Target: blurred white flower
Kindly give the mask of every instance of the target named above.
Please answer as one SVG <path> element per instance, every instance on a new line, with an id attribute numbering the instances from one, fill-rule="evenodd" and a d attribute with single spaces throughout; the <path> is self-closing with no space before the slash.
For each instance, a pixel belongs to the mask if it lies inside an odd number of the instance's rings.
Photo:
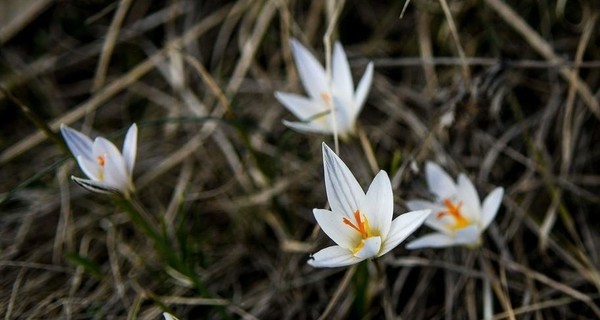
<path id="1" fill-rule="evenodd" d="M 72 177 L 73 180 L 83 187 L 94 192 L 107 193 L 120 193 L 128 197 L 130 193 L 134 190 L 132 179 L 132 174 L 136 156 L 137 148 L 137 127 L 135 123 L 130 127 L 125 137 L 122 155 L 113 143 L 102 137 L 98 137 L 93 141 L 88 137 L 80 132 L 62 124 L 60 129 L 66 143 L 78 162 L 79 166 L 88 178 L 86 179 Z"/>
<path id="2" fill-rule="evenodd" d="M 378 257 L 390 251 L 418 228 L 430 214 L 430 210 L 421 210 L 403 214 L 392 221 L 393 213 L 393 197 L 391 184 L 386 172 L 380 171 L 373 180 L 366 194 L 348 168 L 343 162 L 328 146 L 323 143 L 323 156 L 326 191 L 331 210 L 319 209 L 312 210 L 315 218 L 322 229 L 337 245 L 323 249 L 311 256 L 308 263 L 315 267 L 337 267 L 350 265 L 366 259 Z"/>
<path id="3" fill-rule="evenodd" d="M 355 91 L 352 77 L 348 61 L 342 45 L 337 41 L 334 46 L 332 62 L 332 74 L 330 82 L 323 67 L 310 52 L 295 39 L 291 39 L 291 48 L 301 81 L 309 97 L 305 97 L 290 93 L 276 92 L 275 97 L 291 112 L 302 121 L 296 122 L 283 121 L 285 125 L 298 131 L 331 134 L 335 131 L 342 136 L 353 134 L 355 127 L 355 122 L 361 110 L 370 89 L 373 77 L 373 62 L 368 64 L 364 75 Z"/>
<path id="4" fill-rule="evenodd" d="M 407 244 L 407 249 L 414 249 L 428 247 L 438 248 L 458 245 L 477 246 L 481 243 L 480 236 L 493 220 L 497 213 L 505 190 L 501 187 L 496 188 L 487 196 L 482 204 L 475 188 L 467 176 L 463 174 L 459 175 L 457 183 L 437 164 L 428 161 L 425 169 L 428 186 L 435 197 L 435 201 L 419 200 L 412 200 L 407 202 L 407 207 L 411 210 L 431 209 L 432 213 L 424 223 L 437 231 L 417 239 Z"/>

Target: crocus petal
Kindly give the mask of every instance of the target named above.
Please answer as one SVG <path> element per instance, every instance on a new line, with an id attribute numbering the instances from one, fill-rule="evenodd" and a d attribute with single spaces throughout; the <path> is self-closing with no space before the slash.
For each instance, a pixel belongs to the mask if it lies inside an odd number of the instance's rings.
<path id="1" fill-rule="evenodd" d="M 371 230 L 377 230 L 382 238 L 386 239 L 391 225 L 393 213 L 393 194 L 390 179 L 385 171 L 380 171 L 373 180 L 361 205 L 361 213 L 365 215 L 368 221 Z"/>
<path id="2" fill-rule="evenodd" d="M 440 233 L 433 233 L 426 235 L 408 243 L 405 247 L 410 250 L 424 248 L 438 248 L 447 247 L 451 246 L 456 245 L 455 239 L 448 235 Z"/>
<path id="3" fill-rule="evenodd" d="M 497 213 L 503 197 L 504 191 L 502 187 L 498 187 L 491 192 L 485 199 L 482 206 L 481 229 L 482 231 L 485 230 L 494 219 Z"/>
<path id="4" fill-rule="evenodd" d="M 372 258 L 378 256 L 379 250 L 380 252 L 381 244 L 382 244 L 381 237 L 375 236 L 377 237 L 371 237 L 364 240 L 362 248 L 357 252 L 353 255 L 361 259 L 365 259 Z"/>
<path id="5" fill-rule="evenodd" d="M 356 117 L 360 113 L 370 90 L 373 78 L 373 64 L 371 61 L 367 66 L 366 70 L 363 76 L 358 85 L 354 96 L 355 108 L 354 112 Z"/>
<path id="6" fill-rule="evenodd" d="M 122 152 L 126 167 L 128 175 L 132 175 L 135 162 L 137 150 L 137 141 L 138 129 L 135 123 L 130 126 L 127 132 L 123 145 L 123 149 Z"/>
<path id="7" fill-rule="evenodd" d="M 179 320 L 179 319 L 172 315 L 166 312 L 164 312 L 163 315 L 165 320 Z"/>
<path id="8" fill-rule="evenodd" d="M 352 250 L 358 243 L 360 237 L 359 233 L 347 225 L 343 223 L 343 215 L 339 214 L 323 209 L 313 209 L 314 217 L 321 228 L 336 244 L 348 250 Z"/>
<path id="9" fill-rule="evenodd" d="M 72 154 L 76 157 L 81 156 L 85 157 L 89 161 L 94 161 L 91 159 L 92 151 L 92 146 L 93 142 L 90 138 L 80 132 L 69 127 L 61 123 L 60 129 L 63 137 Z"/>
<path id="10" fill-rule="evenodd" d="M 340 135 L 344 135 L 350 133 L 354 130 L 355 120 L 356 120 L 352 113 L 348 103 L 343 102 L 340 98 L 333 96 L 334 107 L 333 114 L 335 118 L 335 123 L 331 122 L 332 129 L 335 129 Z"/>
<path id="11" fill-rule="evenodd" d="M 283 124 L 292 129 L 301 132 L 306 133 L 329 134 L 331 133 L 331 129 L 317 122 L 311 122 L 307 123 L 301 122 L 295 122 L 283 120 Z"/>
<path id="12" fill-rule="evenodd" d="M 461 212 L 468 220 L 475 222 L 479 222 L 481 218 L 481 213 L 480 200 L 477 192 L 474 186 L 469 178 L 465 174 L 460 174 L 458 178 L 457 193 L 457 197 L 463 204 Z"/>
<path id="13" fill-rule="evenodd" d="M 328 200 L 333 212 L 343 214 L 352 219 L 354 212 L 358 209 L 365 196 L 364 192 L 357 181 L 343 161 L 324 143 L 322 144 L 326 190 Z"/>
<path id="14" fill-rule="evenodd" d="M 123 157 L 117 148 L 108 140 L 102 137 L 99 137 L 95 139 L 92 150 L 94 157 L 104 157 L 105 164 L 104 169 L 104 179 L 106 183 L 115 186 L 127 185 L 129 177 Z"/>
<path id="15" fill-rule="evenodd" d="M 411 211 L 418 210 L 427 209 L 431 209 L 434 211 L 440 211 L 437 209 L 432 209 L 440 207 L 438 208 L 444 209 L 439 204 L 424 200 L 408 200 L 406 203 L 407 208 Z"/>
<path id="16" fill-rule="evenodd" d="M 307 263 L 314 267 L 339 267 L 351 265 L 359 262 L 364 260 L 353 255 L 351 251 L 338 246 L 332 246 L 323 249 L 316 253 L 311 256 L 311 260 L 310 258 Z"/>
<path id="17" fill-rule="evenodd" d="M 437 214 L 446 210 L 447 209 L 440 204 L 424 200 L 410 200 L 406 202 L 407 208 L 412 211 L 416 210 L 429 209 L 431 210 L 430 216 L 426 219 L 425 224 L 434 229 L 440 232 L 445 233 L 451 233 L 448 229 L 448 224 L 454 221 L 447 221 L 447 219 L 451 219 L 450 217 L 446 217 L 438 218 Z"/>
<path id="18" fill-rule="evenodd" d="M 475 245 L 479 244 L 481 231 L 477 225 L 473 225 L 456 231 L 455 237 L 455 243 L 458 245 Z"/>
<path id="19" fill-rule="evenodd" d="M 450 228 L 455 224 L 455 220 L 451 216 L 447 215 L 438 216 L 438 213 L 443 211 L 446 209 L 433 209 L 431 214 L 425 222 L 427 226 L 441 233 L 451 235 L 455 232 Z"/>
<path id="20" fill-rule="evenodd" d="M 316 59 L 300 42 L 295 39 L 291 39 L 291 45 L 292 53 L 296 63 L 299 75 L 304 87 L 309 95 L 314 99 L 322 99 L 321 94 L 324 92 L 329 92 L 329 87 L 325 72 L 322 66 Z"/>
<path id="21" fill-rule="evenodd" d="M 94 180 L 84 179 L 72 176 L 71 179 L 79 185 L 84 188 L 90 191 L 99 193 L 112 194 L 119 194 L 123 193 L 120 190 L 113 187 L 102 182 L 96 181 Z"/>
<path id="22" fill-rule="evenodd" d="M 129 185 L 130 179 L 129 175 L 125 171 L 125 164 L 123 159 L 119 154 L 119 157 L 113 157 L 107 156 L 104 167 L 104 182 L 108 185 L 120 190 L 125 194 L 127 194 L 129 189 Z"/>
<path id="23" fill-rule="evenodd" d="M 351 73 L 350 67 L 344 50 L 342 46 L 339 42 L 336 42 L 334 46 L 333 56 L 332 60 L 333 65 L 332 67 L 333 79 L 332 83 L 334 84 L 336 90 L 335 95 L 343 97 L 349 100 L 350 102 L 353 101 L 354 91 L 354 86 Z"/>
<path id="24" fill-rule="evenodd" d="M 429 189 L 437 196 L 439 200 L 446 198 L 452 198 L 452 196 L 456 194 L 456 185 L 450 176 L 438 165 L 432 162 L 427 162 L 425 170 L 426 172 L 426 177 Z"/>
<path id="25" fill-rule="evenodd" d="M 315 100 L 305 98 L 305 97 L 294 94 L 281 92 L 275 92 L 275 96 L 277 100 L 281 103 L 291 112 L 298 118 L 304 121 L 309 121 L 314 119 L 320 116 L 325 116 L 327 112 L 323 105 L 315 103 Z"/>
<path id="26" fill-rule="evenodd" d="M 407 244 L 406 249 L 415 249 L 428 247 L 433 248 L 437 248 L 461 245 L 475 245 L 479 243 L 479 237 L 480 233 L 478 227 L 474 225 L 458 230 L 454 236 L 441 233 L 433 233 L 424 236 Z"/>
<path id="27" fill-rule="evenodd" d="M 389 232 L 382 245 L 382 249 L 379 253 L 380 256 L 390 251 L 403 241 L 419 227 L 422 225 L 425 220 L 430 214 L 431 210 L 420 210 L 406 213 L 399 216 L 392 221 Z"/>
<path id="28" fill-rule="evenodd" d="M 102 180 L 104 179 L 100 179 L 99 175 L 100 173 L 100 169 L 95 161 L 90 161 L 82 155 L 78 155 L 76 159 L 80 168 L 88 178 L 98 181 Z"/>

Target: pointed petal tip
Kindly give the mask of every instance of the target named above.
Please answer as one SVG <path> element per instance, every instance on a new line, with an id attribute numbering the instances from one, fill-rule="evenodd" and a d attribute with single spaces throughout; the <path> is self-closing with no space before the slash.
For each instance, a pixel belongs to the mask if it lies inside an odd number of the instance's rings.
<path id="1" fill-rule="evenodd" d="M 331 153 L 335 153 L 323 140 L 322 145 L 322 151 L 324 156 L 327 153 L 329 156 Z"/>
<path id="2" fill-rule="evenodd" d="M 482 211 L 481 224 L 482 230 L 485 230 L 491 223 L 494 219 L 498 212 L 504 195 L 504 187 L 496 187 L 484 200 L 482 206 Z"/>
<path id="3" fill-rule="evenodd" d="M 439 199 L 450 197 L 456 194 L 457 190 L 457 186 L 455 182 L 452 178 L 442 167 L 435 163 L 428 160 L 425 165 L 425 173 L 428 186 L 429 190 Z"/>

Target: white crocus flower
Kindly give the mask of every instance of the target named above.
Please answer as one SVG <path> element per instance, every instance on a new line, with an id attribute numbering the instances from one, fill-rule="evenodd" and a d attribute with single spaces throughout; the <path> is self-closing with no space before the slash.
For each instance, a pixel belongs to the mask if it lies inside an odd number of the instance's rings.
<path id="1" fill-rule="evenodd" d="M 308 263 L 315 267 L 337 267 L 350 265 L 371 258 L 379 257 L 393 249 L 423 223 L 429 214 L 431 210 L 421 210 L 403 214 L 392 221 L 393 213 L 393 197 L 391 184 L 386 172 L 380 171 L 373 180 L 366 194 L 343 161 L 327 146 L 323 143 L 323 155 L 326 191 L 331 210 L 319 209 L 314 209 L 313 213 L 316 220 L 322 229 L 337 245 L 323 249 L 313 255 Z"/>
<path id="2" fill-rule="evenodd" d="M 290 93 L 276 92 L 275 97 L 291 112 L 302 121 L 296 122 L 283 121 L 285 125 L 301 132 L 310 132 L 326 134 L 332 134 L 336 132 L 342 136 L 346 136 L 354 133 L 356 119 L 361 110 L 370 89 L 373 77 L 373 62 L 369 63 L 364 74 L 355 91 L 352 77 L 347 57 L 341 44 L 336 41 L 333 52 L 331 82 L 322 66 L 312 54 L 295 39 L 291 39 L 291 48 L 301 81 L 309 97 L 305 97 Z"/>
<path id="3" fill-rule="evenodd" d="M 493 220 L 497 213 L 502 199 L 504 190 L 501 186 L 493 190 L 485 199 L 482 204 L 475 188 L 467 176 L 463 174 L 459 175 L 457 183 L 437 164 L 427 162 L 425 170 L 428 187 L 435 197 L 435 201 L 413 200 L 407 202 L 407 206 L 410 210 L 431 209 L 432 213 L 424 223 L 437 231 L 417 239 L 406 245 L 408 249 L 431 247 L 435 248 L 462 245 L 473 247 L 480 245 L 480 236 Z"/>
<path id="4" fill-rule="evenodd" d="M 132 174 L 136 156 L 137 146 L 137 127 L 135 123 L 130 127 L 125 137 L 122 154 L 113 143 L 102 137 L 98 137 L 93 141 L 88 137 L 82 133 L 67 126 L 62 124 L 60 129 L 66 143 L 78 162 L 79 166 L 88 178 L 86 179 L 72 177 L 73 180 L 83 187 L 94 192 L 109 193 L 119 193 L 128 197 L 130 193 L 134 190 L 132 179 Z"/>

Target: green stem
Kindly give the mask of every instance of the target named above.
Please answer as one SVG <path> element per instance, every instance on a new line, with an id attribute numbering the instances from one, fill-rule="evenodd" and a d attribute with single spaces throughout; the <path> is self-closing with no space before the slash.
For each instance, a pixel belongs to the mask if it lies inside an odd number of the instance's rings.
<path id="1" fill-rule="evenodd" d="M 191 267 L 182 260 L 167 240 L 153 225 L 150 220 L 150 217 L 142 207 L 130 198 L 116 194 L 113 198 L 118 207 L 125 211 L 134 224 L 139 228 L 141 232 L 150 238 L 153 242 L 160 256 L 166 260 L 169 266 L 187 278 L 203 297 L 211 297 L 211 295 L 203 283 L 199 280 Z"/>

